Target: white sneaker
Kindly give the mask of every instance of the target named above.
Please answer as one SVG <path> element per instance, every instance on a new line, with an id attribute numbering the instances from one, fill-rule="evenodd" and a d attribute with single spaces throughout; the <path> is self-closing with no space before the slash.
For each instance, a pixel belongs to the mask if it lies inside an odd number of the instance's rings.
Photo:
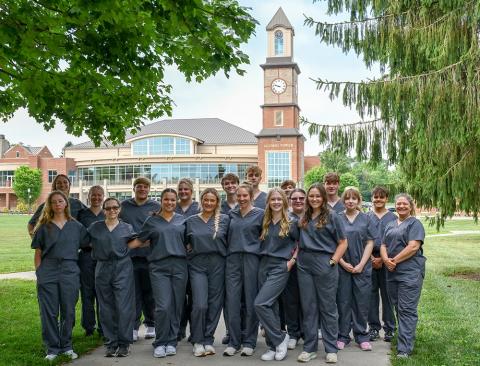
<path id="1" fill-rule="evenodd" d="M 253 355 L 254 351 L 254 349 L 250 347 L 243 347 L 241 352 L 241 356 L 245 356 L 248 357 Z"/>
<path id="2" fill-rule="evenodd" d="M 326 363 L 337 363 L 337 353 L 327 353 L 326 356 Z"/>
<path id="3" fill-rule="evenodd" d="M 205 350 L 205 355 L 214 355 L 216 353 L 215 348 L 211 345 L 206 345 L 204 346 Z"/>
<path id="4" fill-rule="evenodd" d="M 229 346 L 224 350 L 223 355 L 226 356 L 233 356 L 240 351 L 236 349 L 233 347 Z"/>
<path id="5" fill-rule="evenodd" d="M 166 354 L 167 356 L 171 356 L 176 355 L 177 351 L 176 353 L 176 347 L 175 347 L 171 345 L 167 345 L 166 348 Z"/>
<path id="6" fill-rule="evenodd" d="M 73 350 L 69 350 L 65 352 L 62 354 L 68 357 L 72 360 L 74 360 L 78 358 L 78 354 L 76 354 Z"/>
<path id="7" fill-rule="evenodd" d="M 291 339 L 289 340 L 287 348 L 290 350 L 291 350 L 295 349 L 297 344 L 297 340 L 293 338 L 289 338 Z"/>
<path id="8" fill-rule="evenodd" d="M 276 347 L 275 356 L 275 360 L 280 361 L 284 359 L 286 357 L 288 348 L 287 347 L 290 339 L 288 334 L 285 334 L 285 337 L 283 341 Z"/>
<path id="9" fill-rule="evenodd" d="M 261 359 L 263 361 L 271 361 L 275 359 L 276 352 L 272 350 L 269 350 L 262 354 Z"/>
<path id="10" fill-rule="evenodd" d="M 318 329 L 318 338 L 319 340 L 323 339 L 322 333 L 321 329 Z"/>
<path id="11" fill-rule="evenodd" d="M 153 327 L 147 327 L 145 333 L 144 338 L 146 339 L 150 339 L 155 338 L 155 328 Z"/>
<path id="12" fill-rule="evenodd" d="M 205 356 L 205 348 L 202 344 L 196 343 L 193 346 L 193 353 L 195 357 L 201 357 Z"/>
<path id="13" fill-rule="evenodd" d="M 308 352 L 304 351 L 298 356 L 297 360 L 298 362 L 302 362 L 305 363 L 316 358 L 317 357 L 317 353 L 315 352 Z"/>
<path id="14" fill-rule="evenodd" d="M 133 330 L 133 340 L 135 343 L 138 339 L 138 330 Z"/>
<path id="15" fill-rule="evenodd" d="M 54 361 L 57 357 L 57 355 L 55 354 L 47 354 L 45 358 L 46 361 L 50 361 L 50 362 Z"/>
<path id="16" fill-rule="evenodd" d="M 165 346 L 157 346 L 154 350 L 153 356 L 156 358 L 162 358 L 166 357 L 166 355 Z"/>

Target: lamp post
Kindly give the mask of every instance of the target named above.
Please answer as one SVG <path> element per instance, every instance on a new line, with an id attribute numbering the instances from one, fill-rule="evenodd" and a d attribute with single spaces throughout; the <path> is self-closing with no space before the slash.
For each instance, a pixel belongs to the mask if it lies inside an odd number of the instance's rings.
<path id="1" fill-rule="evenodd" d="M 28 211 L 30 214 L 31 210 L 31 189 L 29 188 L 27 188 L 28 196 Z"/>

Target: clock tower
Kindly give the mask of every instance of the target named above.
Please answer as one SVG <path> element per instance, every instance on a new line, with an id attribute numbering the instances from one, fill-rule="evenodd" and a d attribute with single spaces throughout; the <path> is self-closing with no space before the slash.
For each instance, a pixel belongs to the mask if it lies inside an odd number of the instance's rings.
<path id="1" fill-rule="evenodd" d="M 263 172 L 263 183 L 269 187 L 279 186 L 283 180 L 291 179 L 296 182 L 303 182 L 304 138 L 299 129 L 298 82 L 298 77 L 300 70 L 298 66 L 293 60 L 293 52 L 294 30 L 282 8 L 279 8 L 266 27 L 268 41 L 266 62 L 261 66 L 264 72 L 264 103 L 261 107 L 263 111 L 263 128 L 257 136 L 258 140 L 259 165 Z"/>

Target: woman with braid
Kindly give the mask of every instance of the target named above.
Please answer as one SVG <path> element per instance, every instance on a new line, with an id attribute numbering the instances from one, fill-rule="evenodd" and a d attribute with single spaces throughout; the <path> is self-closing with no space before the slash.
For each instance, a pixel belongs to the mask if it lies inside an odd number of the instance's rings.
<path id="1" fill-rule="evenodd" d="M 225 268 L 225 259 L 227 251 L 227 233 L 230 220 L 228 216 L 220 213 L 220 198 L 218 192 L 212 188 L 207 188 L 202 193 L 200 197 L 201 212 L 188 218 L 186 222 L 186 237 L 188 256 L 188 266 L 190 279 L 192 286 L 192 298 L 193 302 L 191 322 L 191 340 L 194 345 L 193 352 L 196 357 L 215 354 L 215 350 L 213 346 L 215 330 L 219 320 L 222 308 L 224 296 Z"/>

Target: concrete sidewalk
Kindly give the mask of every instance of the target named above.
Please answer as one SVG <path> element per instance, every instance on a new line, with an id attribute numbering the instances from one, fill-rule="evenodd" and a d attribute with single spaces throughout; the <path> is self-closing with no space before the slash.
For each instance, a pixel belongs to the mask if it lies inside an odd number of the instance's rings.
<path id="1" fill-rule="evenodd" d="M 215 335 L 216 340 L 214 345 L 217 353 L 216 355 L 197 358 L 192 355 L 192 345 L 184 340 L 178 344 L 176 356 L 158 359 L 153 357 L 152 340 L 144 340 L 143 337 L 132 345 L 130 356 L 123 358 L 105 358 L 103 347 L 98 348 L 90 354 L 82 356 L 72 363 L 76 366 L 128 366 L 132 365 L 153 366 L 163 365 L 184 366 L 214 366 L 235 365 L 261 365 L 276 364 L 276 361 L 266 362 L 260 360 L 261 354 L 266 351 L 266 345 L 263 337 L 259 336 L 256 350 L 252 357 L 241 357 L 239 353 L 232 357 L 224 357 L 222 353 L 226 346 L 219 344 L 225 330 L 222 318 Z M 369 352 L 361 351 L 353 342 L 343 350 L 338 353 L 338 365 L 347 366 L 390 366 L 389 358 L 390 344 L 380 340 L 372 343 L 373 351 Z M 297 357 L 302 352 L 302 343 L 294 350 L 290 350 L 286 359 L 280 363 L 284 366 L 298 366 Z M 317 359 L 310 361 L 308 365 L 326 365 L 323 347 L 320 341 Z M 142 326 L 140 330 L 141 337 L 144 330 Z"/>
<path id="2" fill-rule="evenodd" d="M 7 279 L 12 279 L 31 280 L 36 280 L 36 276 L 34 271 L 29 271 L 27 272 L 20 272 L 10 273 L 0 274 L 0 280 Z"/>

